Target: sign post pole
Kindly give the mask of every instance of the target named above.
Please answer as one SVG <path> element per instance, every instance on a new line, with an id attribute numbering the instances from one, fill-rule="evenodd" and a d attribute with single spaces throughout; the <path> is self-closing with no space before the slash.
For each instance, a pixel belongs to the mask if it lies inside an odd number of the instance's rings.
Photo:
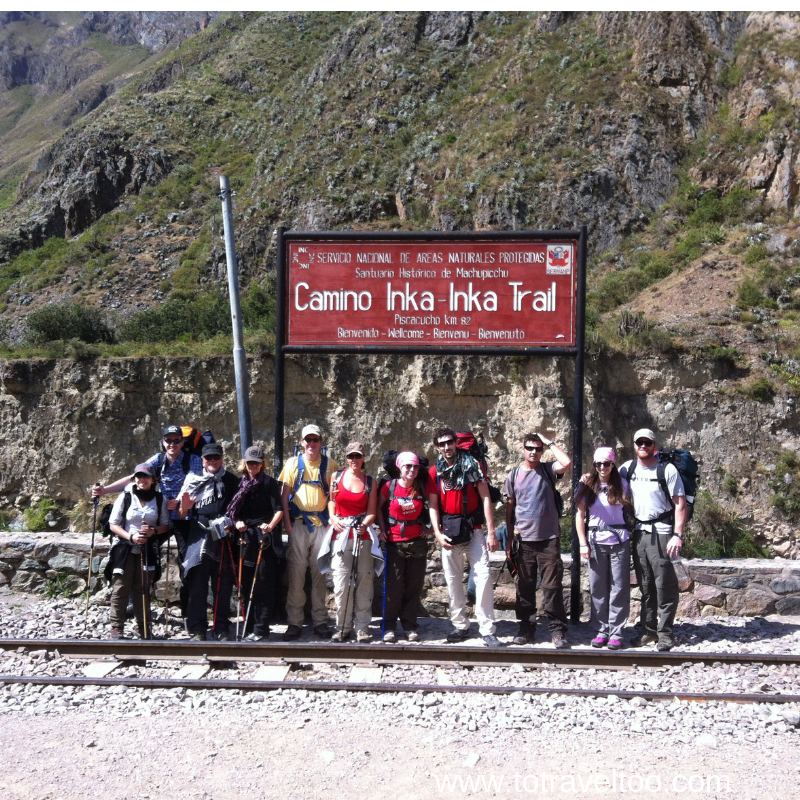
<path id="1" fill-rule="evenodd" d="M 274 428 L 274 468 L 273 473 L 276 477 L 280 474 L 283 462 L 285 398 L 285 355 L 284 351 L 286 336 L 286 274 L 287 270 L 284 241 L 285 227 L 279 227 L 277 231 L 277 276 L 276 289 L 277 299 L 276 322 L 275 361 L 275 405 Z"/>
<path id="2" fill-rule="evenodd" d="M 223 175 L 220 179 L 220 196 L 222 204 L 230 304 L 234 347 L 233 352 L 241 445 L 242 452 L 252 445 L 252 441 L 248 375 L 246 354 L 243 342 L 243 333 L 240 302 L 238 272 L 233 229 L 230 183 L 228 177 Z"/>
<path id="3" fill-rule="evenodd" d="M 577 258 L 576 311 L 576 330 L 573 409 L 573 443 L 572 518 L 570 592 L 570 621 L 577 624 L 580 620 L 582 601 L 580 585 L 581 563 L 576 523 L 576 511 L 574 499 L 580 480 L 582 468 L 583 429 L 584 411 L 584 370 L 585 324 L 586 270 L 587 244 L 587 226 L 581 226 Z"/>

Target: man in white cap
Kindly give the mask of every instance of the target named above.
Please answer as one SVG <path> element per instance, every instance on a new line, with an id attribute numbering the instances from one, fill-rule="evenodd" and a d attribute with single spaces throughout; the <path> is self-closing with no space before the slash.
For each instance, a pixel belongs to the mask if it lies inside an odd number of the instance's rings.
<path id="1" fill-rule="evenodd" d="M 537 433 L 528 433 L 523 438 L 523 463 L 508 473 L 502 493 L 506 496 L 506 520 L 509 533 L 507 555 L 511 559 L 512 546 L 516 546 L 517 586 L 516 611 L 519 622 L 519 631 L 512 644 L 524 645 L 534 641 L 537 616 L 536 596 L 537 572 L 541 574 L 542 610 L 548 619 L 552 643 L 556 649 L 566 648 L 567 619 L 563 599 L 563 562 L 561 557 L 559 516 L 556 498 L 556 481 L 570 468 L 572 461 L 568 454 L 550 440 Z M 547 462 L 541 460 L 545 447 L 550 449 L 556 460 Z"/>
<path id="2" fill-rule="evenodd" d="M 326 579 L 319 571 L 317 557 L 329 520 L 327 507 L 332 476 L 338 469 L 338 464 L 321 452 L 323 443 L 321 431 L 316 424 L 308 424 L 301 431 L 302 452 L 288 459 L 279 477 L 282 484 L 282 501 L 286 528 L 289 533 L 289 546 L 287 556 L 288 590 L 286 606 L 288 626 L 283 640 L 292 641 L 300 638 L 304 618 L 306 570 L 310 570 L 311 582 L 312 621 L 314 632 L 319 638 L 331 638 L 326 600 Z"/>
<path id="3" fill-rule="evenodd" d="M 656 642 L 658 651 L 669 651 L 674 645 L 673 627 L 679 599 L 678 581 L 671 558 L 681 556 L 686 512 L 685 492 L 680 475 L 674 465 L 661 463 L 656 454 L 656 438 L 652 429 L 638 429 L 633 437 L 637 458 L 627 462 L 620 468 L 620 476 L 629 482 L 636 520 L 632 541 L 633 560 L 641 592 L 641 613 L 639 634 L 630 643 L 635 647 Z"/>

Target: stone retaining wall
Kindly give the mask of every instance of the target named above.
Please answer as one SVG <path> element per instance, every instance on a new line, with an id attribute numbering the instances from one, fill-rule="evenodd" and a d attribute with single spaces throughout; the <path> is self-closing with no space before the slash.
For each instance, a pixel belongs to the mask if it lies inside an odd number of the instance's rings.
<path id="1" fill-rule="evenodd" d="M 683 560 L 676 565 L 681 593 L 678 616 L 682 618 L 695 618 L 701 616 L 753 616 L 774 613 L 800 616 L 800 562 L 777 558 L 772 560 L 751 559 Z M 89 534 L 0 532 L 0 586 L 7 585 L 18 591 L 63 593 L 75 596 L 85 591 L 91 542 Z M 430 615 L 439 616 L 447 614 L 447 594 L 439 551 L 434 551 L 429 559 L 423 604 Z M 514 586 L 507 570 L 502 569 L 504 558 L 500 552 L 492 555 L 493 580 L 499 578 L 495 594 L 496 609 L 511 611 L 514 606 Z M 95 537 L 92 585 L 92 592 L 102 590 L 105 582 L 100 576 L 109 549 L 108 541 L 99 534 Z M 175 603 L 178 598 L 178 577 L 173 546 L 170 570 L 170 599 Z M 569 608 L 571 557 L 563 555 L 565 606 Z M 640 595 L 632 576 L 631 620 L 638 618 Z M 588 610 L 588 574 L 584 564 L 581 573 L 581 591 L 584 610 Z M 163 578 L 157 587 L 156 597 L 163 599 L 166 584 Z"/>

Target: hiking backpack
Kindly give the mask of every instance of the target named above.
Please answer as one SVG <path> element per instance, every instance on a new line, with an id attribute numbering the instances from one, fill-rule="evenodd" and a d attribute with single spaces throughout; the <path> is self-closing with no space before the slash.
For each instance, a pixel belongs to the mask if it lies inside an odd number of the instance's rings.
<path id="1" fill-rule="evenodd" d="M 472 456 L 479 464 L 488 487 L 491 501 L 493 505 L 501 501 L 502 497 L 501 491 L 496 487 L 491 484 L 488 474 L 488 467 L 486 455 L 488 452 L 488 447 L 485 442 L 482 434 L 478 434 L 479 439 L 476 439 L 472 432 L 456 432 L 456 447 Z"/>
<path id="2" fill-rule="evenodd" d="M 656 452 L 658 460 L 657 467 L 657 480 L 670 506 L 670 510 L 653 520 L 643 522 L 662 522 L 674 525 L 674 505 L 668 486 L 665 475 L 667 463 L 675 466 L 682 480 L 686 497 L 686 512 L 685 523 L 693 517 L 698 480 L 698 464 L 689 450 L 678 448 L 670 448 Z M 639 460 L 634 458 L 627 474 L 629 484 Z"/>
<path id="3" fill-rule="evenodd" d="M 292 519 L 303 516 L 306 521 L 307 525 L 311 525 L 293 501 L 295 494 L 302 483 L 320 486 L 327 497 L 330 497 L 330 488 L 326 479 L 328 464 L 327 448 L 323 445 L 320 452 L 321 458 L 319 472 L 319 481 L 304 480 L 305 468 L 301 445 L 295 445 L 294 454 L 297 459 L 297 476 L 288 498 Z M 329 515 L 327 507 L 321 511 L 313 513 L 322 521 L 324 525 L 328 524 Z"/>

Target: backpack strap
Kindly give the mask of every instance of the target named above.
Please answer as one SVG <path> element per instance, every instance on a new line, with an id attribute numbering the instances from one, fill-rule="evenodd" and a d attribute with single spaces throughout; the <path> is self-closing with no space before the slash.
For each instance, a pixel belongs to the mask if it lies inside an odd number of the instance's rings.
<path id="1" fill-rule="evenodd" d="M 312 513 L 300 510 L 298 506 L 292 501 L 301 483 L 307 483 L 313 485 L 319 485 L 323 490 L 326 497 L 330 497 L 330 489 L 326 478 L 328 463 L 327 453 L 322 455 L 319 472 L 319 481 L 304 481 L 305 467 L 302 452 L 297 453 L 297 464 L 298 470 L 294 485 L 289 497 L 289 506 L 292 519 L 302 517 L 309 531 L 312 532 L 314 526 L 310 519 L 312 515 L 318 517 L 325 526 L 329 524 L 329 514 L 327 506 L 321 511 Z"/>
<path id="2" fill-rule="evenodd" d="M 551 472 L 546 463 L 540 463 L 542 470 L 542 474 L 548 484 L 553 492 L 557 513 L 559 509 L 559 499 L 556 498 L 556 494 L 560 497 L 555 485 L 555 481 Z M 553 463 L 552 461 L 547 463 Z"/>
<path id="3" fill-rule="evenodd" d="M 670 495 L 665 475 L 666 467 L 666 463 L 659 460 L 657 464 L 656 474 L 659 485 L 663 492 L 670 507 L 667 511 L 650 520 L 644 520 L 634 517 L 635 522 L 634 525 L 639 524 L 651 525 L 658 522 L 665 523 L 674 524 L 674 504 Z M 631 465 L 626 474 L 626 478 L 633 494 L 632 484 L 632 480 L 636 467 L 638 463 L 638 459 L 633 459 Z"/>

